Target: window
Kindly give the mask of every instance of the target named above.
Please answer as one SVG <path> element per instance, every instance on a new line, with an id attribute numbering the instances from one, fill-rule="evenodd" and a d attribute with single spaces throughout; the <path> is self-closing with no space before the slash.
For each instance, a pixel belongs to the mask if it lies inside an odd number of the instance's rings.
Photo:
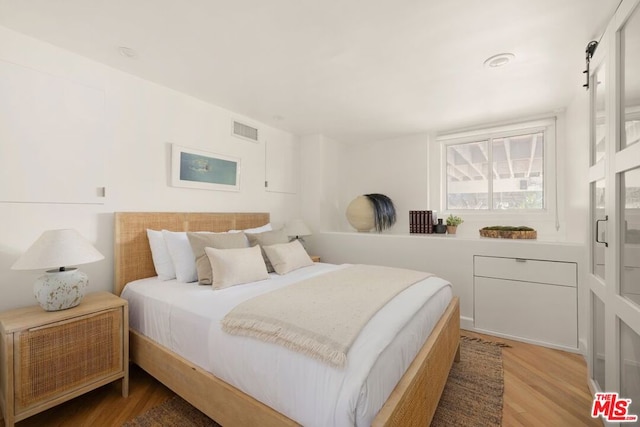
<path id="1" fill-rule="evenodd" d="M 472 133 L 452 135 L 438 138 L 443 144 L 445 164 L 444 168 L 445 198 L 444 202 L 446 210 L 520 211 L 525 210 L 541 211 L 546 208 L 545 173 L 547 139 L 553 134 L 553 123 L 533 127 L 529 124 Z"/>

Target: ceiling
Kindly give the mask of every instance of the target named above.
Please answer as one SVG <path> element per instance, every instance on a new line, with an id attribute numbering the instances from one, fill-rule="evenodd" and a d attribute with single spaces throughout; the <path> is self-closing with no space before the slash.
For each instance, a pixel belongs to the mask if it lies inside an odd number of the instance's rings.
<path id="1" fill-rule="evenodd" d="M 34 37 L 143 78 L 196 97 L 270 125 L 302 135 L 320 133 L 343 142 L 373 141 L 424 132 L 448 130 L 553 112 L 566 107 L 584 81 L 585 47 L 590 40 L 599 38 L 620 0 L 447 0 L 372 0 L 366 1 L 344 0 L 186 0 L 0 0 L 0 25 Z M 514 53 L 516 59 L 503 68 L 484 68 L 486 58 L 502 52 Z M 132 47 L 138 54 L 134 60 L 119 54 L 118 46 Z"/>

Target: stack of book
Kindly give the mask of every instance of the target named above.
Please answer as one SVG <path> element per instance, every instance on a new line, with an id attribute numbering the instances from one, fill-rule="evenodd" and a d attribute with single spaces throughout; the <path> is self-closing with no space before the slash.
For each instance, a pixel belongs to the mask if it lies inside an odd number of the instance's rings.
<path id="1" fill-rule="evenodd" d="M 410 233 L 425 234 L 432 234 L 434 231 L 433 227 L 434 225 L 433 216 L 433 212 L 430 210 L 409 210 L 410 218 Z"/>

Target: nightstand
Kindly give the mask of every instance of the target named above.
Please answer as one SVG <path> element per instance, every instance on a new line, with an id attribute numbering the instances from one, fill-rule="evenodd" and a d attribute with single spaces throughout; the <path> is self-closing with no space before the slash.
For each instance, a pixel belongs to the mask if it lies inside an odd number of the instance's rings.
<path id="1" fill-rule="evenodd" d="M 37 306 L 16 309 L 0 313 L 0 373 L 0 405 L 6 426 L 12 426 L 19 421 L 113 381 L 122 379 L 122 396 L 128 397 L 128 301 L 106 292 L 87 294 L 78 306 L 63 311 L 48 312 Z"/>
<path id="2" fill-rule="evenodd" d="M 314 255 L 310 256 L 311 260 L 314 262 L 320 262 L 320 256 L 319 256 Z"/>

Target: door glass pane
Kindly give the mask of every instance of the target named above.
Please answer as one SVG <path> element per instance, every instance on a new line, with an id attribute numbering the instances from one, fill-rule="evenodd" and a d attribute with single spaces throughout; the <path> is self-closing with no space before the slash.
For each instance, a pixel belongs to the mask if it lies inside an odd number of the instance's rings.
<path id="1" fill-rule="evenodd" d="M 488 141 L 483 141 L 449 145 L 446 150 L 447 156 L 447 209 L 453 210 L 460 209 L 488 209 L 489 205 L 488 200 L 489 183 L 488 178 L 488 166 L 489 162 L 488 147 Z"/>
<path id="2" fill-rule="evenodd" d="M 493 208 L 505 210 L 512 209 L 544 209 L 544 192 L 543 170 L 544 160 L 544 132 L 534 133 L 493 139 L 492 143 L 493 167 Z"/>
<path id="3" fill-rule="evenodd" d="M 621 345 L 620 352 L 620 362 L 621 370 L 620 375 L 621 389 L 620 398 L 631 399 L 632 401 L 628 414 L 640 415 L 640 336 L 633 331 L 628 325 L 620 320 L 620 341 Z"/>
<path id="4" fill-rule="evenodd" d="M 640 167 L 626 172 L 621 175 L 621 186 L 623 206 L 623 210 L 622 214 L 623 220 L 621 231 L 623 235 L 621 239 L 622 245 L 622 252 L 621 262 L 622 266 L 620 291 L 623 296 L 640 306 Z"/>
<path id="5" fill-rule="evenodd" d="M 622 79 L 624 114 L 623 128 L 621 134 L 621 147 L 624 148 L 640 141 L 640 57 L 637 52 L 640 52 L 640 8 L 637 8 L 631 17 L 627 22 L 621 31 L 622 53 L 622 68 L 623 72 Z"/>
<path id="6" fill-rule="evenodd" d="M 595 87 L 595 99 L 593 104 L 594 112 L 593 110 L 594 117 L 592 133 L 593 137 L 592 146 L 592 165 L 595 164 L 603 158 L 605 154 L 606 146 L 606 78 L 604 69 L 602 68 L 597 71 L 594 75 L 593 83 Z"/>
<path id="7" fill-rule="evenodd" d="M 594 119 L 592 122 L 591 165 L 594 165 L 604 157 L 606 148 L 606 96 L 606 81 L 604 68 L 600 68 L 594 75 L 592 82 L 592 88 L 594 88 L 594 96 L 592 104 L 592 112 Z"/>
<path id="8" fill-rule="evenodd" d="M 604 251 L 606 246 L 602 243 L 597 243 L 596 239 L 600 241 L 606 241 L 606 235 L 605 231 L 606 227 L 606 222 L 600 222 L 594 231 L 594 238 L 592 242 L 592 250 L 593 254 L 592 267 L 592 273 L 596 276 L 604 280 L 605 276 L 605 258 Z M 604 179 L 592 183 L 592 196 L 593 216 L 592 222 L 595 228 L 597 220 L 601 220 L 605 218 L 605 183 Z"/>
<path id="9" fill-rule="evenodd" d="M 598 384 L 600 391 L 605 391 L 605 338 L 604 329 L 605 325 L 604 312 L 604 304 L 596 295 L 592 293 L 592 297 L 593 305 L 592 309 L 593 329 L 593 379 Z"/>

